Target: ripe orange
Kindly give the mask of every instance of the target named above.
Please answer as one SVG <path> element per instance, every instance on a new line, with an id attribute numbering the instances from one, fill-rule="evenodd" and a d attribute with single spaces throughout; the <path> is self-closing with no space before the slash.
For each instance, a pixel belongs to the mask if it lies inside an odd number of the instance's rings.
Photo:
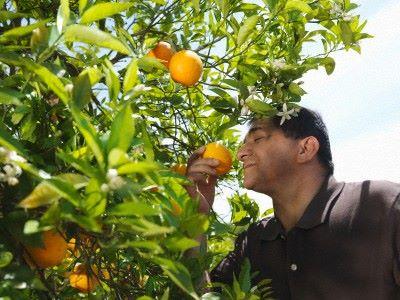
<path id="1" fill-rule="evenodd" d="M 170 202 L 172 207 L 171 211 L 174 216 L 179 216 L 182 212 L 182 208 L 178 203 L 178 202 L 172 199 L 170 199 Z"/>
<path id="2" fill-rule="evenodd" d="M 185 176 L 186 174 L 186 168 L 187 168 L 185 164 L 178 164 L 174 165 L 171 169 L 173 169 L 171 170 L 181 175 Z"/>
<path id="3" fill-rule="evenodd" d="M 81 292 L 88 293 L 94 290 L 98 286 L 99 282 L 98 276 L 99 274 L 97 266 L 91 266 L 92 275 L 88 270 L 87 266 L 83 264 L 77 264 L 74 268 L 73 272 L 69 276 L 70 285 L 75 288 L 81 291 Z M 107 270 L 101 268 L 101 272 L 102 278 L 107 280 L 111 278 Z"/>
<path id="4" fill-rule="evenodd" d="M 169 69 L 172 79 L 176 82 L 180 83 L 185 86 L 192 86 L 197 83 L 201 76 L 203 68 L 202 62 L 199 56 L 194 52 L 190 50 L 181 50 L 172 56 L 169 65 Z"/>
<path id="5" fill-rule="evenodd" d="M 205 150 L 203 153 L 202 157 L 205 158 L 211 158 L 218 159 L 220 163 L 216 168 L 215 168 L 218 175 L 222 175 L 226 173 L 231 169 L 232 165 L 232 157 L 230 152 L 226 147 L 219 143 L 214 142 L 207 145 L 206 146 Z"/>
<path id="6" fill-rule="evenodd" d="M 73 271 L 70 275 L 69 278 L 70 284 L 72 287 L 77 289 L 83 292 L 87 293 L 94 290 L 97 287 L 98 283 L 98 279 L 93 275 L 89 275 L 86 266 L 82 264 L 80 264 L 75 266 Z"/>
<path id="7" fill-rule="evenodd" d="M 42 233 L 43 247 L 37 247 L 27 246 L 26 248 L 28 260 L 33 261 L 34 265 L 40 268 L 46 268 L 54 266 L 60 264 L 66 256 L 67 252 L 67 243 L 63 237 L 57 231 L 49 230 Z"/>
<path id="8" fill-rule="evenodd" d="M 162 41 L 160 41 L 148 54 L 148 56 L 154 57 L 158 59 L 168 68 L 171 57 L 173 56 L 175 52 L 170 44 L 166 42 Z"/>

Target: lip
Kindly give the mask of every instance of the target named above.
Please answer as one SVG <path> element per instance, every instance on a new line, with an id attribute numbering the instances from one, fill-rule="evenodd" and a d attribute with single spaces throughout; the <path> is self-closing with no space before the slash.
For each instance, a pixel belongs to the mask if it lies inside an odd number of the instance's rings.
<path id="1" fill-rule="evenodd" d="M 248 164 L 244 164 L 243 167 L 245 169 L 249 168 L 250 167 L 255 166 L 255 163 L 246 163 Z"/>

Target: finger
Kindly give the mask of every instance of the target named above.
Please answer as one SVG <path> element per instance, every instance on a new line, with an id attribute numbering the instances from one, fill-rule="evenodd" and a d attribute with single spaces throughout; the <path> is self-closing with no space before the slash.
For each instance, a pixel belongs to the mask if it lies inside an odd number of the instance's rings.
<path id="1" fill-rule="evenodd" d="M 191 174 L 198 173 L 203 173 L 208 175 L 212 175 L 214 176 L 218 174 L 214 168 L 207 165 L 202 164 L 200 165 L 194 165 L 190 167 L 187 172 L 187 176 L 190 176 Z"/>
<path id="2" fill-rule="evenodd" d="M 198 158 L 196 161 L 195 159 L 191 165 L 191 166 L 200 165 L 206 165 L 212 167 L 217 167 L 220 163 L 221 162 L 217 159 L 211 158 Z"/>
<path id="3" fill-rule="evenodd" d="M 205 150 L 205 146 L 203 146 L 199 148 L 192 153 L 188 160 L 188 165 L 190 165 L 194 161 L 201 157 Z"/>
<path id="4" fill-rule="evenodd" d="M 209 177 L 209 175 L 202 173 L 192 173 L 189 177 L 188 175 L 188 179 L 195 183 L 207 183 L 207 177 Z"/>

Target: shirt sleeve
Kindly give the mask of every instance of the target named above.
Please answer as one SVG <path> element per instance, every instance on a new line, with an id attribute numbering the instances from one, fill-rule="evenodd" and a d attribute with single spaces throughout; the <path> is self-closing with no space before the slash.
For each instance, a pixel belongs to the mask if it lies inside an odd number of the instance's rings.
<path id="1" fill-rule="evenodd" d="M 393 208 L 393 215 L 392 215 L 394 222 L 394 252 L 393 271 L 394 279 L 397 285 L 400 286 L 400 194 L 399 194 L 396 199 Z"/>
<path id="2" fill-rule="evenodd" d="M 237 279 L 238 276 L 245 257 L 247 257 L 248 237 L 248 231 L 245 231 L 238 236 L 235 242 L 234 250 L 229 253 L 210 273 L 210 278 L 212 282 L 219 282 L 227 284 L 231 284 L 233 281 L 233 275 L 234 273 Z"/>

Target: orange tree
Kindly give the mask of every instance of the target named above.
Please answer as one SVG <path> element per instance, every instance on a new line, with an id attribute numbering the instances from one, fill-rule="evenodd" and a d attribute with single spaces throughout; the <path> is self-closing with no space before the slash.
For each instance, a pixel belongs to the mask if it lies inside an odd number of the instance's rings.
<path id="1" fill-rule="evenodd" d="M 260 290 L 250 286 L 250 271 L 247 264 L 232 287 L 224 287 L 221 294 L 203 294 L 198 287 L 203 272 L 212 268 L 231 248 L 235 235 L 260 216 L 257 205 L 239 191 L 239 185 L 232 181 L 241 172 L 234 161 L 234 170 L 220 178 L 219 183 L 231 186 L 235 191 L 229 200 L 233 213 L 230 224 L 225 224 L 214 214 L 208 217 L 197 213 L 197 203 L 189 198 L 183 186 L 187 183 L 185 177 L 173 171 L 174 166 L 184 163 L 194 149 L 211 142 L 221 141 L 234 152 L 238 142 L 236 125 L 245 123 L 248 114 L 270 115 L 279 114 L 284 120 L 294 114 L 304 92 L 300 79 L 308 70 L 323 67 L 329 75 L 336 64 L 329 54 L 342 49 L 360 51 L 359 41 L 370 36 L 362 32 L 365 23 L 352 11 L 358 6 L 348 0 L 268 0 L 247 2 L 240 0 L 152 0 L 132 1 L 60 0 L 0 0 L 0 163 L 0 296 L 15 299 L 70 298 L 87 297 L 87 292 L 95 299 L 174 299 L 178 297 L 198 299 L 259 299 Z M 200 251 L 199 257 L 190 259 L 184 255 L 187 250 L 198 245 L 195 238 L 204 232 L 209 236 L 208 251 Z"/>

